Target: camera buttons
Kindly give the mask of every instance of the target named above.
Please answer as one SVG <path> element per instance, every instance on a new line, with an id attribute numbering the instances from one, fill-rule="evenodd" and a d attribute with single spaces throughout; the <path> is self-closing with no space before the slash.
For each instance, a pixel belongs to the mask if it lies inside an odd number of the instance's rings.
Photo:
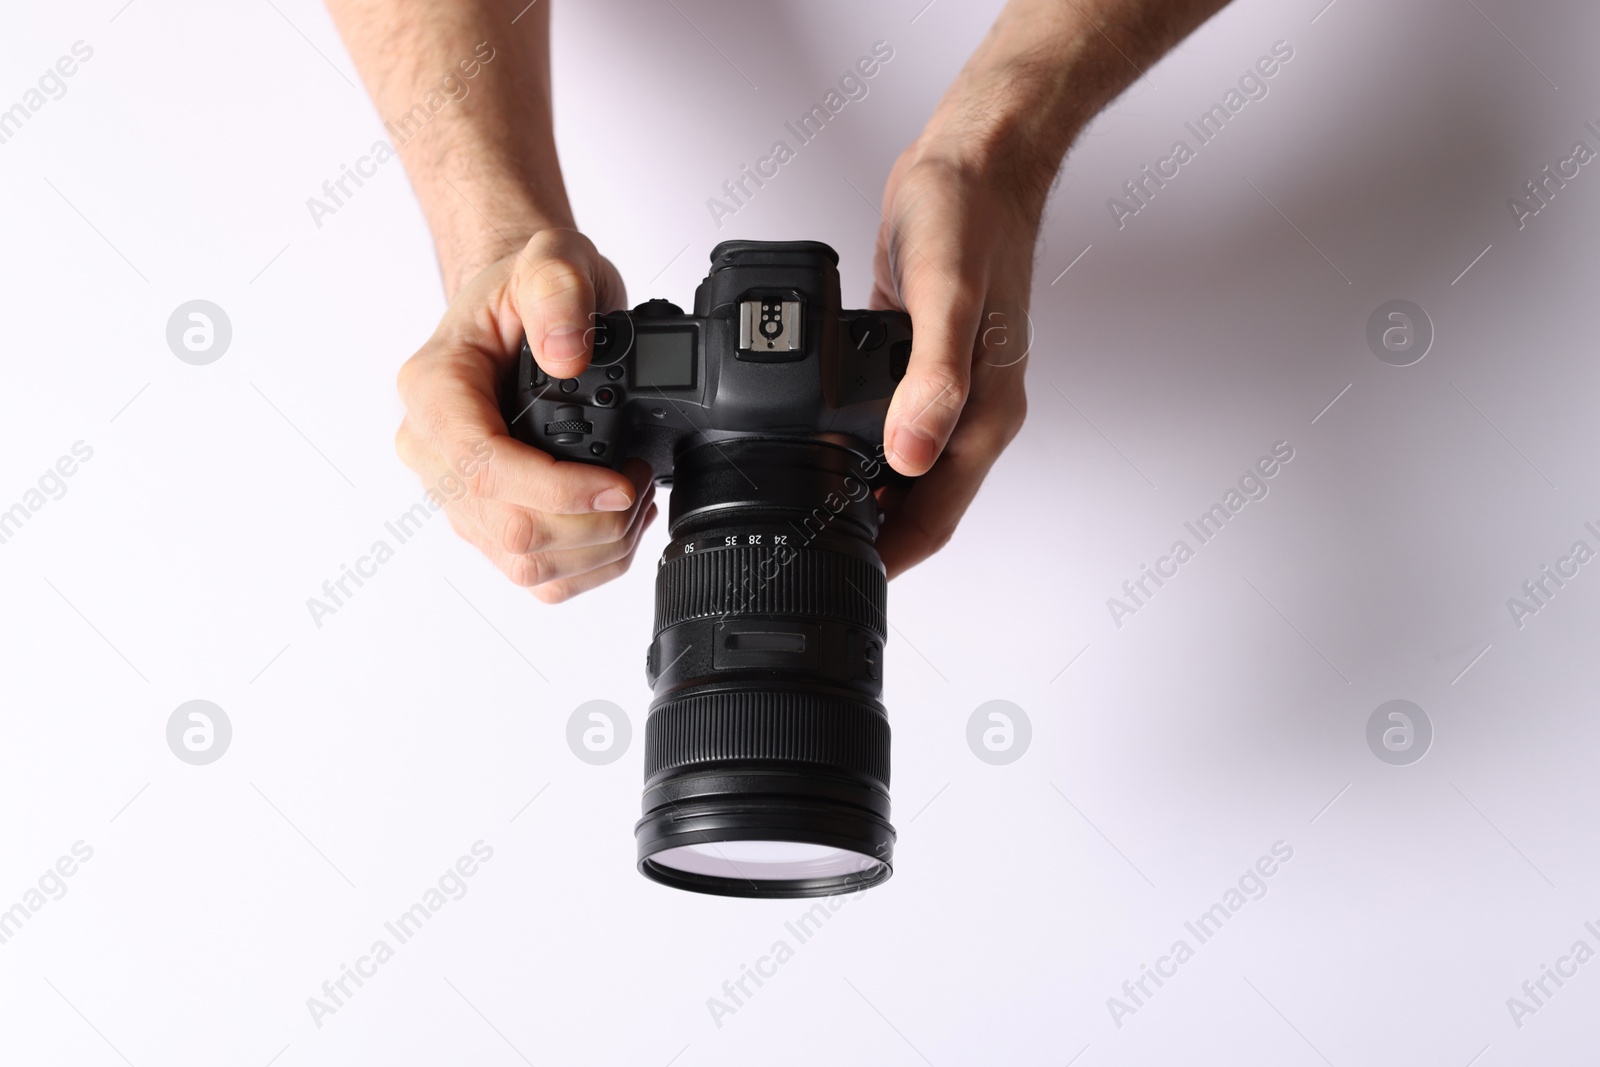
<path id="1" fill-rule="evenodd" d="M 559 405 L 555 411 L 555 421 L 544 424 L 545 433 L 555 445 L 573 445 L 580 444 L 583 438 L 594 431 L 593 424 L 582 417 L 584 413 L 582 408 L 576 405 Z"/>
<path id="2" fill-rule="evenodd" d="M 882 319 L 875 315 L 863 315 L 852 322 L 850 328 L 851 347 L 860 352 L 869 352 L 881 347 L 887 338 L 887 328 Z"/>

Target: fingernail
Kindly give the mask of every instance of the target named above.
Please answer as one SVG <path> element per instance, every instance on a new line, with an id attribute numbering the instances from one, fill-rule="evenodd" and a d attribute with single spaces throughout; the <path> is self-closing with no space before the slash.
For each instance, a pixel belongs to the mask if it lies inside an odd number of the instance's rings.
<path id="1" fill-rule="evenodd" d="M 617 488 L 608 488 L 597 495 L 593 501 L 593 509 L 597 511 L 615 512 L 627 510 L 632 505 L 632 501 L 626 492 Z"/>
<path id="2" fill-rule="evenodd" d="M 568 326 L 554 329 L 547 333 L 543 341 L 542 354 L 545 359 L 552 362 L 565 362 L 580 358 L 585 354 L 585 347 L 582 329 Z"/>
<path id="3" fill-rule="evenodd" d="M 918 468 L 925 468 L 931 466 L 936 456 L 936 444 L 930 435 L 915 427 L 902 427 L 896 431 L 892 447 L 897 457 L 907 466 Z"/>

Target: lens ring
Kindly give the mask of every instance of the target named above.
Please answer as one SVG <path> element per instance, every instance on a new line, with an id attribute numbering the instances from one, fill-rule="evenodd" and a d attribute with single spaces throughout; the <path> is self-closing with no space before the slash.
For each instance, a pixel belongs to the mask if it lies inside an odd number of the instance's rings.
<path id="1" fill-rule="evenodd" d="M 739 797 L 723 796 L 682 803 L 641 820 L 639 827 L 639 870 L 648 877 L 664 884 L 701 892 L 748 897 L 798 897 L 828 895 L 878 884 L 892 876 L 894 831 L 885 818 L 849 806 L 792 798 L 771 798 L 747 793 Z M 782 842 L 826 847 L 862 858 L 855 869 L 803 877 L 783 877 L 786 872 L 735 863 L 723 874 L 686 870 L 670 861 L 674 850 L 690 846 L 714 846 L 747 841 Z"/>
<path id="2" fill-rule="evenodd" d="M 798 616 L 836 619 L 886 638 L 887 579 L 881 564 L 873 557 L 849 554 L 822 547 L 792 547 L 788 545 L 725 545 L 676 555 L 669 549 L 657 575 L 655 624 L 657 632 L 691 619 L 748 615 Z M 714 544 L 728 536 L 715 533 L 703 540 Z"/>

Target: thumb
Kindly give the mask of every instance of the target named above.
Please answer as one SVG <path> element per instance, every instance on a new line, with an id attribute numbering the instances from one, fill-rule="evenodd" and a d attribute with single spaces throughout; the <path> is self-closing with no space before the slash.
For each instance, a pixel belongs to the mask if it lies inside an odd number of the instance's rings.
<path id="1" fill-rule="evenodd" d="M 959 278 L 951 278 L 925 263 L 904 272 L 900 294 L 913 321 L 913 345 L 905 375 L 893 394 L 885 424 L 885 454 L 891 466 L 902 475 L 917 476 L 926 472 L 942 452 L 957 423 L 969 393 L 973 347 L 982 312 L 982 291 Z"/>
<path id="2" fill-rule="evenodd" d="M 517 258 L 512 296 L 533 356 L 542 369 L 554 378 L 575 378 L 589 365 L 602 259 L 590 240 L 574 230 L 544 230 L 535 235 Z"/>

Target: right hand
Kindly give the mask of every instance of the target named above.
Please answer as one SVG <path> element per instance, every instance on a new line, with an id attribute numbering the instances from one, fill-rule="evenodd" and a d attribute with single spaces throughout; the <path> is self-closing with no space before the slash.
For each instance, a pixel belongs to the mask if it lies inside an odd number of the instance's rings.
<path id="1" fill-rule="evenodd" d="M 629 567 L 641 535 L 657 515 L 651 472 L 643 462 L 629 459 L 623 471 L 560 460 L 510 437 L 498 404 L 497 387 L 514 371 L 524 331 L 538 365 L 553 378 L 574 378 L 589 364 L 591 314 L 626 306 L 621 276 L 584 235 L 569 229 L 545 229 L 533 235 L 524 248 L 484 268 L 455 295 L 432 338 L 400 368 L 398 387 L 407 412 L 395 438 L 398 455 L 441 500 L 454 531 L 477 547 L 513 581 L 547 603 L 557 603 L 620 575 Z M 444 492 L 458 477 L 465 491 Z"/>

